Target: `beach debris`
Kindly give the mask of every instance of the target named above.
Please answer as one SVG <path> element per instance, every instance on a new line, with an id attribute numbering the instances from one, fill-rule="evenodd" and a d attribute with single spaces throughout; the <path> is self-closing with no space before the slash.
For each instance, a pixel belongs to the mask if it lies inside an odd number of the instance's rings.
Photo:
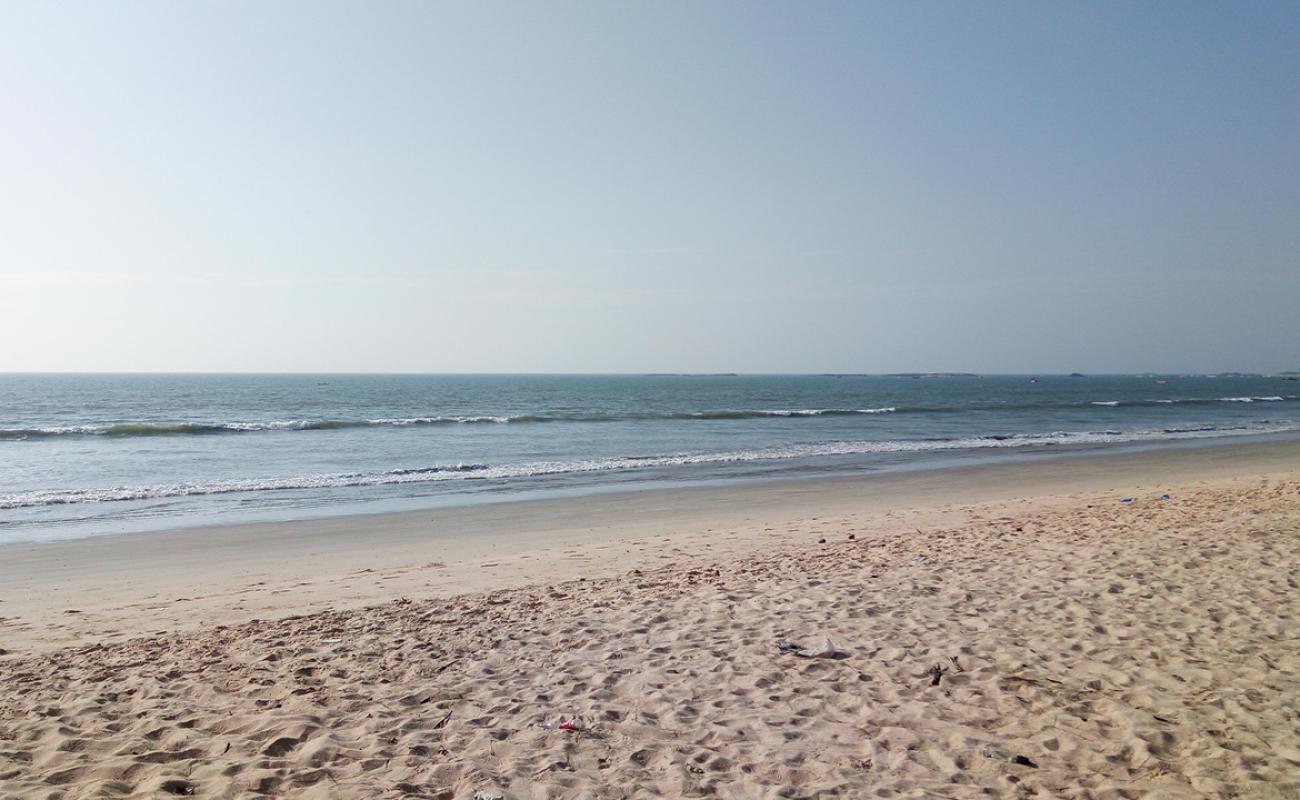
<path id="1" fill-rule="evenodd" d="M 986 757 L 997 760 L 1009 761 L 1010 763 L 1031 768 L 1038 768 L 1038 765 L 1032 759 L 1020 754 L 1013 754 L 997 744 L 989 743 L 982 748 L 981 753 Z"/>
<path id="2" fill-rule="evenodd" d="M 965 672 L 964 668 L 960 664 L 957 656 L 950 656 L 949 659 L 953 666 L 956 672 Z"/>
<path id="3" fill-rule="evenodd" d="M 823 637 L 819 645 L 815 648 L 800 650 L 797 655 L 807 658 L 834 658 L 838 653 L 831 640 L 827 637 Z"/>
<path id="4" fill-rule="evenodd" d="M 818 647 L 806 648 L 791 641 L 782 639 L 777 642 L 777 647 L 781 652 L 790 653 L 805 658 L 835 658 L 842 654 L 835 647 L 828 637 L 823 637 Z"/>
<path id="5" fill-rule="evenodd" d="M 1124 497 L 1126 498 L 1121 498 L 1120 502 L 1123 503 L 1130 503 L 1134 502 L 1134 498 L 1132 497 Z"/>
<path id="6" fill-rule="evenodd" d="M 1170 500 L 1171 498 L 1172 497 L 1168 494 L 1162 494 L 1160 498 L 1162 500 Z"/>
<path id="7" fill-rule="evenodd" d="M 479 790 L 473 795 L 473 800 L 503 800 L 503 796 L 484 790 Z"/>
<path id="8" fill-rule="evenodd" d="M 583 730 L 583 726 L 580 720 L 576 717 L 572 717 L 566 720 L 562 717 L 557 721 L 548 721 L 541 723 L 540 728 L 547 730 L 554 730 L 577 731 Z"/>
<path id="9" fill-rule="evenodd" d="M 935 687 L 939 685 L 944 675 L 948 672 L 948 668 L 939 664 L 935 664 L 930 667 L 926 674 L 930 677 L 931 685 Z"/>
<path id="10" fill-rule="evenodd" d="M 929 561 L 927 557 L 923 555 L 918 555 L 911 560 L 918 562 L 924 562 Z"/>

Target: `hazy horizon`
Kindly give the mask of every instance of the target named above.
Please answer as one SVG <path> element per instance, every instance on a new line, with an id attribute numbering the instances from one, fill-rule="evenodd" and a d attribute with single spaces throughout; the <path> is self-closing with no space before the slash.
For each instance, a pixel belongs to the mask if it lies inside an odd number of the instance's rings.
<path id="1" fill-rule="evenodd" d="M 0 130 L 0 372 L 619 374 L 970 372 L 989 375 L 1277 373 L 1300 365 L 1300 3 L 961 6 L 932 3 L 763 5 L 737 3 L 594 6 L 573 3 L 367 6 L 339 1 L 308 6 L 145 2 L 115 7 L 81 3 L 10 3 L 0 27 L 0 97 L 15 123 Z"/>

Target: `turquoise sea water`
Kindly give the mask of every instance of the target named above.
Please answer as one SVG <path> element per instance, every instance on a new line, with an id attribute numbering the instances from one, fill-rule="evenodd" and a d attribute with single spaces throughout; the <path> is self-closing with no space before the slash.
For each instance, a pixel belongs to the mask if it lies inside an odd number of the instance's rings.
<path id="1" fill-rule="evenodd" d="M 1157 447 L 1210 438 L 1296 435 L 1300 430 L 1300 383 L 1279 378 L 1147 376 L 1017 376 L 924 378 L 864 376 L 54 375 L 0 374 L 0 544 L 192 525 L 425 507 L 549 493 L 569 494 L 673 484 L 876 471 L 1122 447 Z"/>

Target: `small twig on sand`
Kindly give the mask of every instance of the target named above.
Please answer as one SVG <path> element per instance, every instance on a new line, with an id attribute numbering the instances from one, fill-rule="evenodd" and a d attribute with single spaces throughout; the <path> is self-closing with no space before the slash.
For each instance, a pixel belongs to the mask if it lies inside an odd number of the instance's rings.
<path id="1" fill-rule="evenodd" d="M 532 776 L 534 779 L 548 772 L 559 770 L 567 770 L 572 768 L 567 760 L 565 761 L 555 761 L 540 769 L 534 772 Z"/>

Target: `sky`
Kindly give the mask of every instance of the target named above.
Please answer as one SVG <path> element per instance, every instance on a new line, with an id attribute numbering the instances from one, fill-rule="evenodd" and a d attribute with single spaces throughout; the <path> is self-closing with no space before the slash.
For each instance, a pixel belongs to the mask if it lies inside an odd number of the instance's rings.
<path id="1" fill-rule="evenodd" d="M 927 2 L 385 2 L 8 2 L 0 16 L 0 371 L 698 372 L 1177 372 L 1300 368 L 1300 2 L 931 3 Z"/>

